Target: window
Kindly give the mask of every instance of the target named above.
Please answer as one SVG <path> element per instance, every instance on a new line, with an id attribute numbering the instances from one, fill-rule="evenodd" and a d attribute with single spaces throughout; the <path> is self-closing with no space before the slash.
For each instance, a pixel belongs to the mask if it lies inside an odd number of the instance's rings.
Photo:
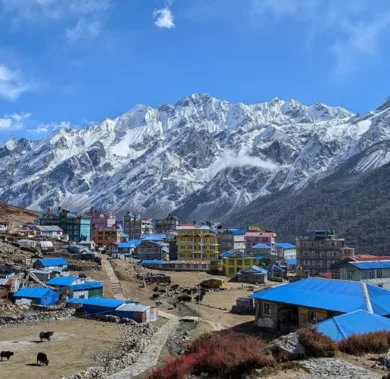
<path id="1" fill-rule="evenodd" d="M 374 279 L 375 277 L 375 271 L 374 270 L 370 270 L 369 275 L 370 279 Z"/>
<path id="2" fill-rule="evenodd" d="M 323 252 L 319 252 L 319 258 L 324 258 L 325 253 Z"/>
<path id="3" fill-rule="evenodd" d="M 229 264 L 230 266 L 234 265 L 234 261 L 233 260 L 229 260 Z"/>
<path id="4" fill-rule="evenodd" d="M 250 265 L 251 263 L 251 261 L 249 260 L 245 260 L 245 265 Z"/>
<path id="5" fill-rule="evenodd" d="M 234 268 L 229 268 L 229 272 L 230 274 L 234 274 L 235 272 Z"/>
<path id="6" fill-rule="evenodd" d="M 304 258 L 305 256 L 306 258 L 309 254 L 309 252 L 305 251 L 303 253 Z"/>
<path id="7" fill-rule="evenodd" d="M 333 254 L 334 257 L 338 257 L 339 256 L 339 252 L 338 251 L 334 251 Z"/>
<path id="8" fill-rule="evenodd" d="M 317 321 L 316 312 L 314 311 L 308 311 L 308 323 L 315 324 Z"/>
<path id="9" fill-rule="evenodd" d="M 350 271 L 348 271 L 348 279 L 353 279 L 353 273 Z"/>
<path id="10" fill-rule="evenodd" d="M 242 265 L 242 262 L 244 261 L 240 260 L 237 260 L 237 265 Z"/>
<path id="11" fill-rule="evenodd" d="M 382 269 L 377 269 L 377 278 L 382 278 L 383 277 L 382 274 Z"/>
<path id="12" fill-rule="evenodd" d="M 315 257 L 316 254 L 315 251 L 312 251 L 311 254 L 312 257 Z"/>
<path id="13" fill-rule="evenodd" d="M 263 303 L 263 314 L 269 316 L 271 316 L 271 305 L 272 304 L 264 302 L 266 303 Z"/>

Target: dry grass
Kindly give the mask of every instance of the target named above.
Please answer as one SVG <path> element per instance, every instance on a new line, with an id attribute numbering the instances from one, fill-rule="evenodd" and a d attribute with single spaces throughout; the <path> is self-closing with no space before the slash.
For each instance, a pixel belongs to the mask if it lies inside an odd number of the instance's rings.
<path id="1" fill-rule="evenodd" d="M 97 364 L 90 356 L 94 353 L 108 350 L 113 345 L 121 334 L 121 330 L 114 324 L 85 320 L 74 320 L 61 321 L 45 324 L 8 327 L 0 330 L 0 347 L 4 346 L 11 351 L 15 351 L 15 355 L 8 361 L 0 362 L 0 379 L 17 379 L 21 378 L 40 379 L 59 378 L 63 375 L 71 375 Z M 40 367 L 34 366 L 38 352 L 43 352 L 47 354 L 50 362 L 48 367 L 44 366 Z M 40 331 L 50 331 L 55 331 L 52 342 L 37 343 Z"/>
<path id="2" fill-rule="evenodd" d="M 334 357 L 337 353 L 338 349 L 338 345 L 334 341 L 328 337 L 320 333 L 315 329 L 310 327 L 298 329 L 298 336 L 300 343 L 305 347 L 306 357 Z"/>
<path id="3" fill-rule="evenodd" d="M 40 215 L 40 213 L 22 208 L 17 207 L 1 202 L 0 203 L 0 221 L 5 221 L 9 222 L 11 226 L 17 226 L 26 223 L 33 223 L 34 219 Z"/>
<path id="4" fill-rule="evenodd" d="M 339 350 L 347 354 L 354 355 L 375 354 L 386 353 L 389 349 L 390 333 L 386 331 L 381 331 L 379 332 L 374 332 L 365 334 L 357 335 L 353 335 L 339 342 Z"/>
<path id="5" fill-rule="evenodd" d="M 110 282 L 107 275 L 104 270 L 96 271 L 97 270 L 93 270 L 89 271 L 84 271 L 85 274 L 95 280 L 98 280 L 103 282 L 104 293 L 103 294 L 104 297 L 113 298 L 113 295 L 111 291 L 111 287 Z"/>

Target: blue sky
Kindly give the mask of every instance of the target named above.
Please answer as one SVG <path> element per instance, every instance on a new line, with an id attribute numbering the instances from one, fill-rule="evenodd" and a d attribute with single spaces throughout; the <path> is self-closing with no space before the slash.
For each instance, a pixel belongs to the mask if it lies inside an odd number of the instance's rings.
<path id="1" fill-rule="evenodd" d="M 390 4 L 388 0 L 117 0 L 0 0 L 0 141 L 10 137 L 43 138 L 61 125 L 81 127 L 108 117 L 113 118 L 129 110 L 136 104 L 141 103 L 156 106 L 167 103 L 174 103 L 183 97 L 195 92 L 207 92 L 216 97 L 230 101 L 252 103 L 270 100 L 277 96 L 285 99 L 294 98 L 306 104 L 321 102 L 331 105 L 342 105 L 356 112 L 363 113 L 380 104 L 390 93 L 390 51 L 387 47 L 390 41 Z"/>

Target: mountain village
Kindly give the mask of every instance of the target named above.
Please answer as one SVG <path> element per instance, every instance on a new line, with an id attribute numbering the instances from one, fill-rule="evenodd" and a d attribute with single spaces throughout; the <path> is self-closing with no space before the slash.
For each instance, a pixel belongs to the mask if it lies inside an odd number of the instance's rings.
<path id="1" fill-rule="evenodd" d="M 22 224 L 0 220 L 0 348 L 5 353 L 13 353 L 1 370 L 17 370 L 18 359 L 24 362 L 30 351 L 38 348 L 27 341 L 35 331 L 40 330 L 40 342 L 47 337 L 46 354 L 51 360 L 49 377 L 76 378 L 121 378 L 138 376 L 157 378 L 151 369 L 162 362 L 164 349 L 174 356 L 185 354 L 186 345 L 200 335 L 231 329 L 244 334 L 258 336 L 267 341 L 279 341 L 277 347 L 294 357 L 298 348 L 297 333 L 310 327 L 336 343 L 360 334 L 390 331 L 390 256 L 359 254 L 332 230 L 314 230 L 309 236 L 297 236 L 295 241 L 279 241 L 277 232 L 250 224 L 245 229 L 228 228 L 208 220 L 183 223 L 171 214 L 159 219 L 151 219 L 127 213 L 121 218 L 93 208 L 83 215 L 72 209 L 51 209 Z M 62 350 L 73 338 L 80 338 L 79 345 L 96 333 L 97 340 L 90 346 L 89 357 L 78 365 L 61 358 Z M 378 354 L 376 363 L 367 368 L 355 367 L 365 377 L 380 377 L 378 372 L 387 368 L 384 354 Z M 109 343 L 102 329 L 111 324 L 116 326 Z M 304 368 L 310 372 L 319 368 L 307 364 Z M 15 337 L 14 333 L 17 325 L 23 325 Z M 84 354 L 76 350 L 76 361 Z M 69 332 L 77 329 L 79 334 Z"/>

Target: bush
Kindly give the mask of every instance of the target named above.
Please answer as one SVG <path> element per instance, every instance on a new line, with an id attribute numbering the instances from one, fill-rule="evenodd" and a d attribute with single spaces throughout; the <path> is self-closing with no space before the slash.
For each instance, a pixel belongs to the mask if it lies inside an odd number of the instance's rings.
<path id="1" fill-rule="evenodd" d="M 256 368 L 271 367 L 275 366 L 275 361 L 271 355 L 267 355 L 264 351 L 264 344 L 259 340 L 253 337 L 231 331 L 222 331 L 217 333 L 206 334 L 193 341 L 186 346 L 187 352 L 183 355 L 166 360 L 163 365 L 152 372 L 148 379 L 182 379 L 192 375 L 200 375 L 204 373 L 219 378 L 235 378 Z"/>
<path id="2" fill-rule="evenodd" d="M 390 337 L 390 333 L 385 331 L 378 332 L 374 332 L 358 335 L 354 335 L 340 341 L 338 345 L 340 350 L 341 351 L 347 354 L 354 355 L 361 355 L 369 353 L 386 353 L 389 349 L 388 341 Z"/>
<path id="3" fill-rule="evenodd" d="M 328 337 L 320 333 L 316 329 L 309 327 L 298 330 L 297 332 L 300 343 L 303 345 L 306 351 L 306 356 L 315 358 L 320 357 L 332 357 L 336 355 L 338 349 L 338 345 L 334 341 Z"/>

